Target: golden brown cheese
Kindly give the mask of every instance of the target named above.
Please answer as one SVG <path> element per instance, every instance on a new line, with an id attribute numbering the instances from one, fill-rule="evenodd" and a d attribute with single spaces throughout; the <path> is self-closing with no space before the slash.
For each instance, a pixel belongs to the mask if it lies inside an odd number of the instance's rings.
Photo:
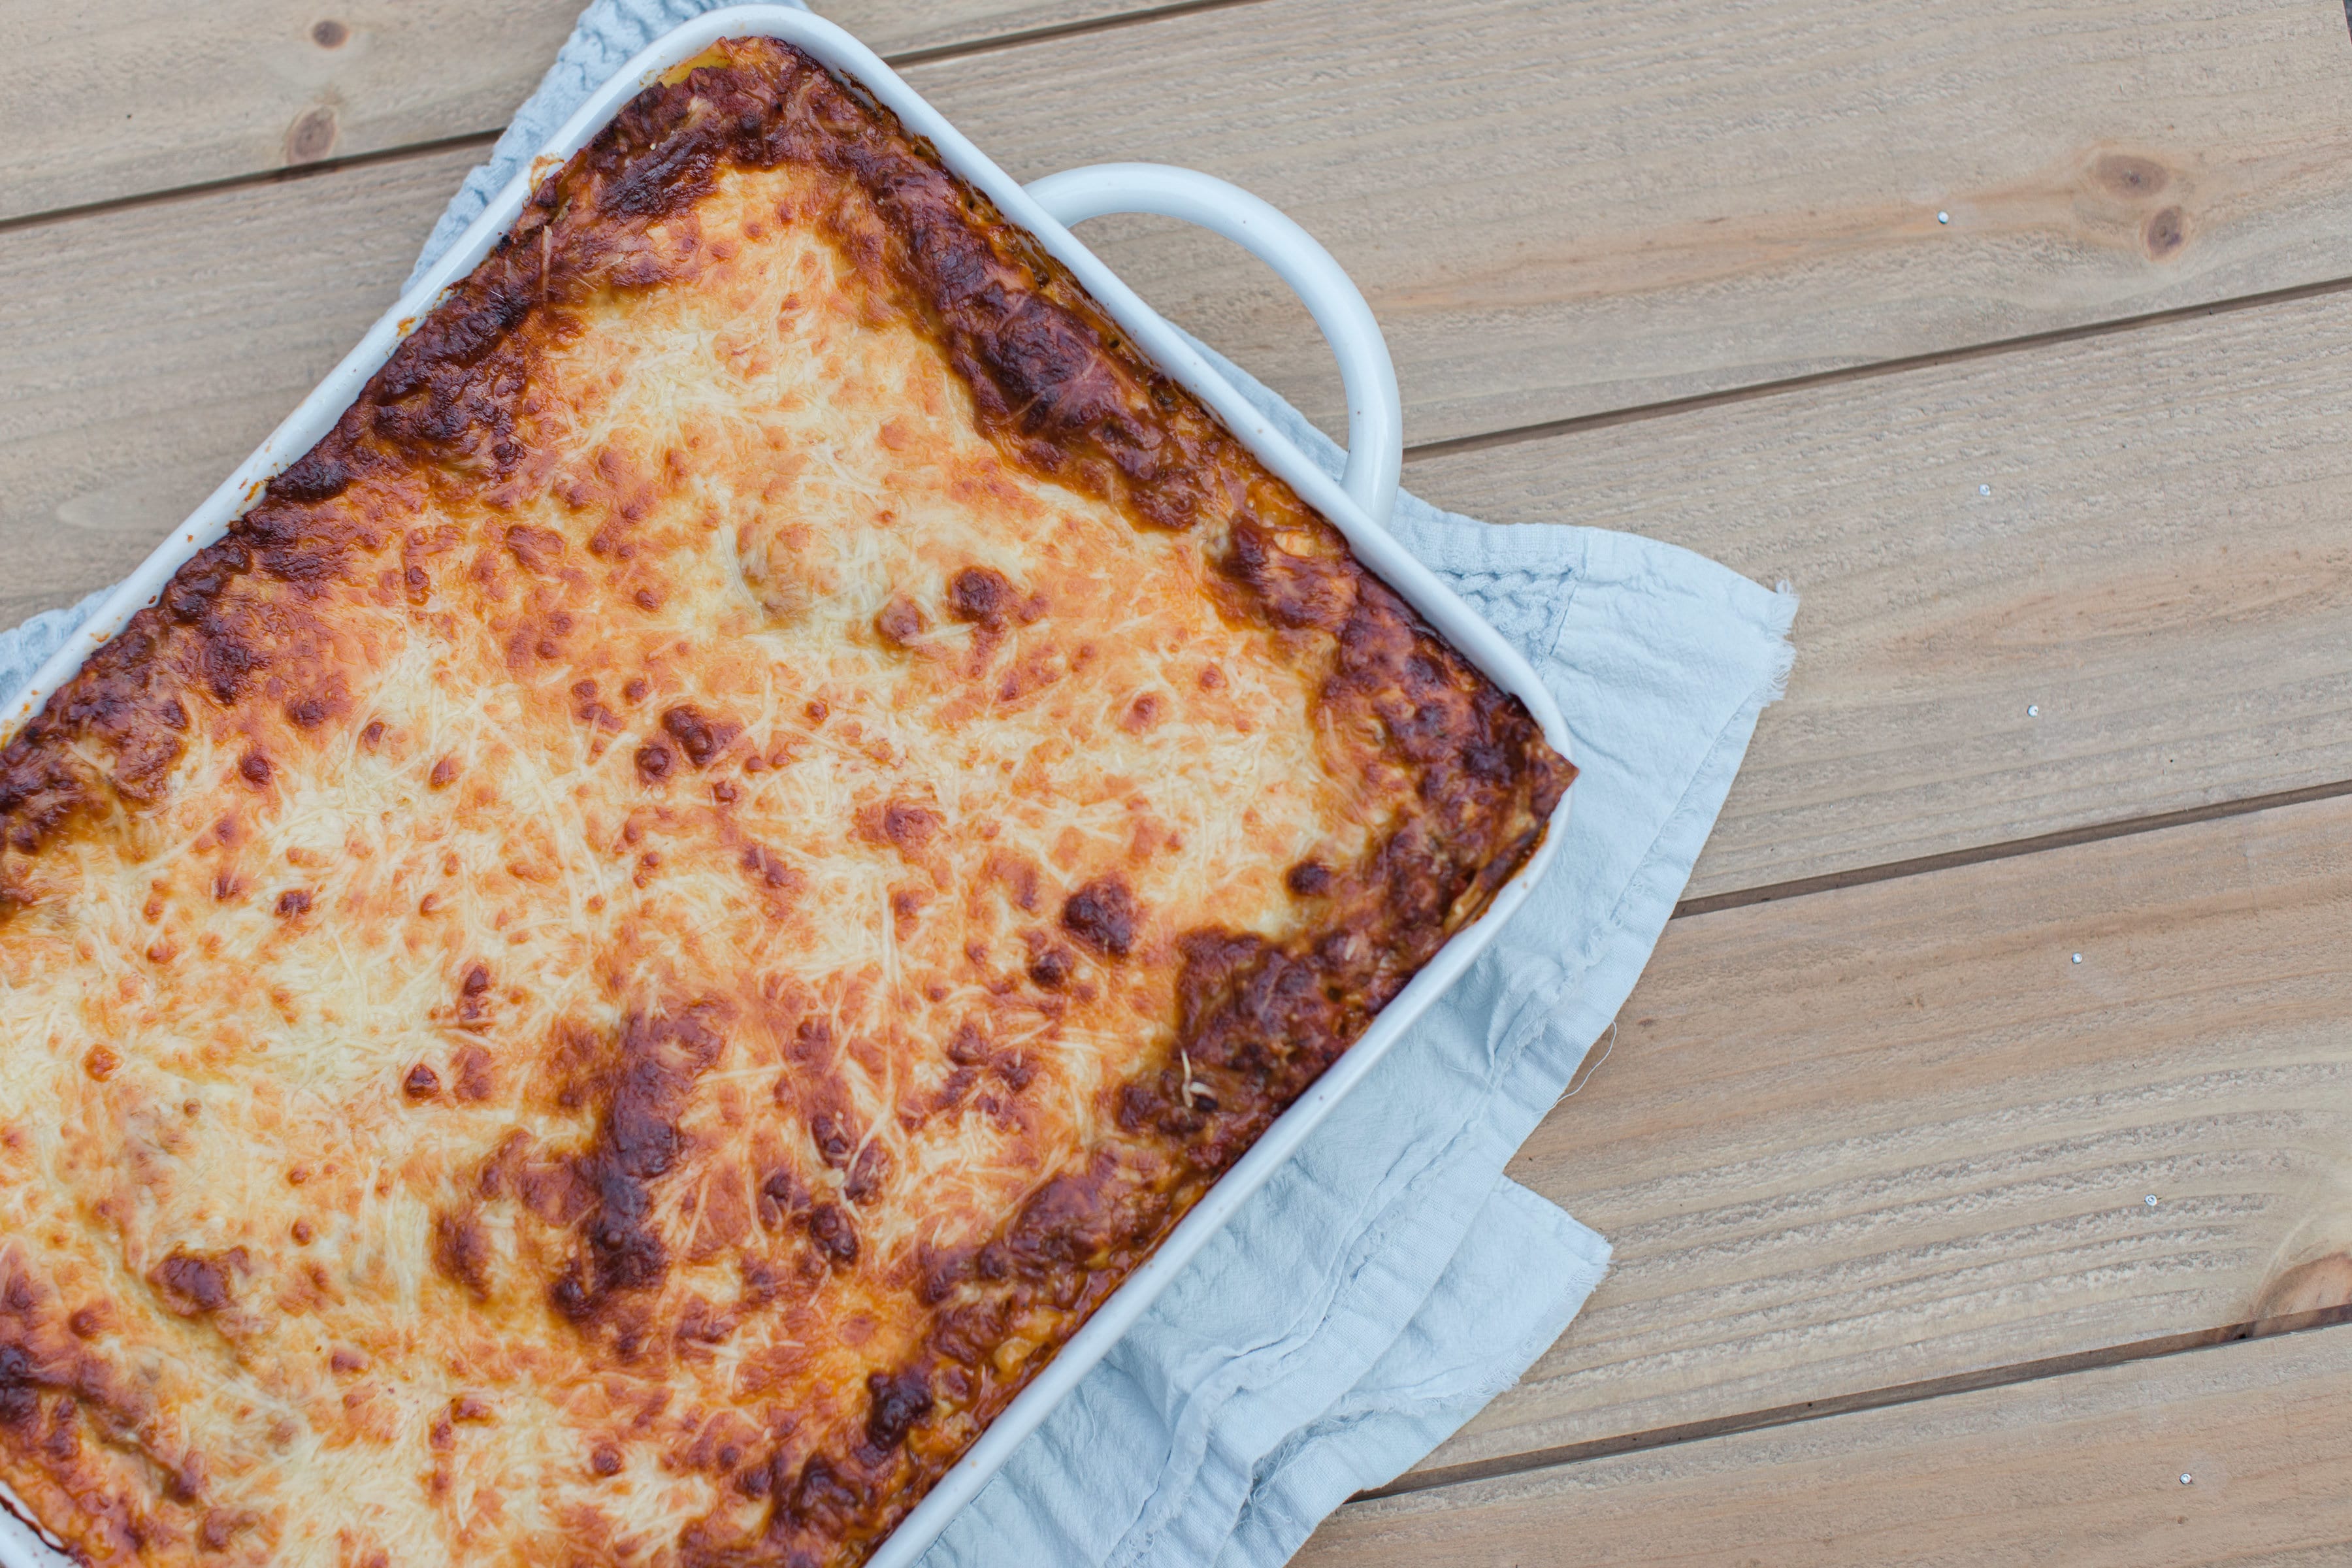
<path id="1" fill-rule="evenodd" d="M 538 194 L 510 238 L 421 324 L 340 422 L 0 753 L 0 1479 L 86 1562 L 439 1566 L 858 1563 L 1195 1200 L 1529 855 L 1571 773 L 1521 708 L 1441 642 L 1191 398 L 1140 360 L 1063 271 L 895 126 L 787 47 L 755 40 L 644 95 Z"/>

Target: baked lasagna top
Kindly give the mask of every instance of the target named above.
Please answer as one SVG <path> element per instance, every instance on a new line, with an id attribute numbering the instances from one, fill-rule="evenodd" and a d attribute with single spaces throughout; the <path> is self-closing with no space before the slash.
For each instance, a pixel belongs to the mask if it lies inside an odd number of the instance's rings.
<path id="1" fill-rule="evenodd" d="M 1128 343 L 1064 270 L 887 117 L 785 45 L 729 42 L 644 94 L 539 189 L 508 239 L 418 325 L 342 418 L 0 751 L 0 1480 L 83 1562 L 373 1566 L 858 1563 L 1203 1192 L 1529 857 L 1572 773 L 1529 718 L 1355 561 L 1339 536 Z"/>

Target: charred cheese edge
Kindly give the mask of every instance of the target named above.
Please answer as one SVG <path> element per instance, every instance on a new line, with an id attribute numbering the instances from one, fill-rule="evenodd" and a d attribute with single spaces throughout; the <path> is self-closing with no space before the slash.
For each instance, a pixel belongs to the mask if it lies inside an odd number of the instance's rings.
<path id="1" fill-rule="evenodd" d="M 1529 718 L 1355 562 L 1336 532 L 1129 346 L 1067 275 L 896 125 L 787 46 L 736 41 L 645 95 L 539 190 L 509 239 L 417 327 L 340 422 L 0 752 L 0 1479 L 84 1562 L 312 1565 L 857 1563 L 1205 1191 L 1528 857 L 1572 773 Z"/>

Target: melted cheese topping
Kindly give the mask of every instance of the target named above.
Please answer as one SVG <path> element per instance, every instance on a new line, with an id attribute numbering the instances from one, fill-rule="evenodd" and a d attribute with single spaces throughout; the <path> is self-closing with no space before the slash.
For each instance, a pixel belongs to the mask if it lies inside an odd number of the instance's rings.
<path id="1" fill-rule="evenodd" d="M 1296 626 L 1234 609 L 1229 527 L 1143 528 L 1116 497 L 1042 471 L 989 424 L 950 347 L 858 252 L 872 205 L 835 171 L 787 162 L 717 167 L 691 201 L 604 240 L 602 280 L 535 324 L 492 418 L 456 406 L 438 462 L 360 461 L 260 567 L 226 574 L 150 655 L 146 761 L 106 726 L 41 737 L 45 767 L 106 774 L 113 791 L 10 858 L 0 954 L 0 1475 L 89 1559 L 355 1564 L 856 1560 L 1265 1121 L 1197 1162 L 1120 1108 L 1176 1081 L 1161 1120 L 1249 1094 L 1241 1056 L 1193 1067 L 1183 991 L 1202 931 L 1279 950 L 1320 930 L 1330 872 L 1374 860 L 1416 804 L 1389 737 L 1326 701 L 1330 666 Z M 1078 1191 L 1157 1208 L 1000 1289 L 987 1262 Z"/>

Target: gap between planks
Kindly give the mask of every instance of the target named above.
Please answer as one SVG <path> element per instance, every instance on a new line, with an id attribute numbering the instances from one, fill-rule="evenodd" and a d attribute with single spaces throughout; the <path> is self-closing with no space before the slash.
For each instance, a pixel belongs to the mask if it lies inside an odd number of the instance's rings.
<path id="1" fill-rule="evenodd" d="M 1513 1166 L 1516 1179 L 1618 1238 L 1623 1271 L 1520 1384 L 1431 1459 L 1429 1472 L 1589 1458 L 1846 1409 L 1901 1403 L 2294 1327 L 2352 1305 L 2343 1184 L 2346 986 L 2335 957 L 2352 916 L 2352 888 L 2337 851 L 2351 816 L 2341 798 L 1811 900 L 1675 924 L 1624 1016 L 1640 1049 L 1569 1117 L 1550 1117 Z"/>
<path id="2" fill-rule="evenodd" d="M 2341 780 L 2305 787 L 2226 800 L 2174 811 L 2093 824 L 2030 837 L 1970 847 L 1957 850 L 1684 900 L 1676 905 L 1673 918 L 1698 915 L 1993 861 L 2352 795 L 2352 780 Z"/>
<path id="3" fill-rule="evenodd" d="M 883 55 L 885 61 L 895 68 L 931 63 L 1090 34 L 1110 32 L 1154 22 L 1261 4 L 1265 0 L 1173 0 L 1170 3 L 1109 16 L 1080 19 L 983 37 Z"/>
<path id="4" fill-rule="evenodd" d="M 2350 276 L 2144 313 L 2120 316 L 1917 354 L 1882 356 L 1813 374 L 1769 379 L 1672 398 L 1450 437 L 1407 449 L 1406 461 L 1416 461 L 1673 415 L 1706 407 L 2050 345 L 2209 314 L 2248 309 L 2352 289 Z M 494 128 L 283 168 L 258 171 L 0 219 L 0 232 L 256 185 L 308 178 L 448 151 L 489 145 L 500 133 Z M 887 53 L 883 57 L 896 67 L 909 67 L 1100 35 L 1225 10 L 1265 5 L 1270 0 L 1171 0 L 1164 4 Z"/>
<path id="5" fill-rule="evenodd" d="M 2262 1338 L 2352 1325 L 2352 1304 L 2128 1342 L 2113 1346 L 1734 1415 L 1406 1474 L 1387 1485 L 1353 1493 L 1346 1501 L 1357 1503 L 1469 1484 L 1606 1458 L 1922 1402 L 1944 1396 L 2025 1384 L 2084 1372 L 2162 1359 Z"/>
<path id="6" fill-rule="evenodd" d="M 2159 310 L 2116 317 L 1919 354 L 1890 357 L 1797 376 L 1773 379 L 1671 399 L 1430 442 L 1406 447 L 1402 459 L 1407 463 L 1472 453 L 1812 390 L 1926 370 L 2326 296 L 2352 290 L 2352 275 Z"/>
<path id="7" fill-rule="evenodd" d="M 1767 1406 L 1407 1473 L 1387 1485 L 1357 1492 L 1348 1501 L 1361 1502 L 1465 1485 L 1608 1458 L 1985 1390 L 2029 1384 L 2096 1369 L 2151 1361 L 2261 1338 L 2352 1324 L 2352 1302 L 2127 1342 L 1775 1406 Z M 1780 885 L 1685 901 L 1675 912 L 1678 918 L 2132 836 L 2352 795 L 2352 780 L 2221 803 Z"/>
<path id="8" fill-rule="evenodd" d="M 2202 1 L 2157 17 L 2136 0 L 2076 0 L 2055 16 L 2033 0 L 1999 0 L 1942 27 L 1889 29 L 1865 0 L 1783 0 L 1727 35 L 1699 0 L 1659 5 L 1487 3 L 1433 14 L 1405 0 L 1233 0 L 1246 11 L 1145 2 L 1156 27 L 1068 13 L 1132 0 L 956 0 L 993 40 L 903 34 L 901 52 L 998 45 L 974 60 L 919 67 L 924 90 L 1009 165 L 1034 174 L 1116 153 L 1197 162 L 1286 205 L 1358 271 L 1412 361 L 1419 429 L 1452 439 L 2012 335 L 2339 276 L 2344 180 L 2331 0 Z M 1332 416 L 1323 356 L 1287 294 L 1255 279 L 1236 297 L 1207 262 L 1221 241 L 1115 221 L 1094 244 L 1132 284 L 1306 397 L 1309 416 Z M 353 135 L 385 142 L 499 118 L 536 71 L 510 47 L 442 98 L 352 110 Z M 267 127 L 229 113 L 184 178 L 237 174 L 237 159 L 278 160 Z M 28 208 L 86 202 L 170 169 L 152 155 L 100 187 L 63 180 L 25 194 Z M 402 33 L 405 84 L 457 49 Z M 298 47 L 273 103 L 326 67 Z M 84 155 L 36 136 L 26 167 Z M 902 12 L 907 0 L 837 0 L 855 15 Z M 551 47 L 562 0 L 529 0 Z M 239 0 L 277 16 L 292 0 Z M 1042 41 L 1007 52 L 1001 40 L 1026 32 Z M 1626 122 L 1658 130 L 1625 145 Z"/>
<path id="9" fill-rule="evenodd" d="M 2292 790 L 2237 795 L 2178 810 L 2137 814 L 2035 836 L 1999 838 L 1922 857 L 1893 857 L 1810 877 L 1755 881 L 1683 900 L 1676 915 L 1694 915 L 1864 884 L 2339 795 L 2352 791 L 2352 777 L 2324 778 Z M 2226 318 L 2341 294 L 2352 289 L 2352 277 L 2014 339 L 1979 347 L 1841 369 L 1811 377 L 1724 392 L 1570 423 L 1578 428 L 1659 420 L 1840 384 L 1853 384 L 2077 342 L 2116 338 L 2199 321 Z M 1523 445 L 1558 431 L 1547 426 L 1477 438 L 1466 447 Z M 425 155 L 415 150 L 354 155 L 338 167 L 381 164 Z M 229 182 L 242 184 L 304 178 L 328 165 L 314 165 Z M 130 196 L 113 205 L 129 208 L 191 195 L 184 190 L 169 196 Z M 1432 444 L 1417 450 L 1424 458 L 1445 456 L 1466 448 L 1463 442 Z M 1204 0 L 1208 5 L 1260 4 L 1265 0 Z M 460 138 L 435 145 L 436 150 L 483 140 Z M 1093 26 L 1110 26 L 1126 18 L 1114 18 Z"/>
<path id="10" fill-rule="evenodd" d="M 1844 1565 L 2062 1563 L 2089 1568 L 2214 1568 L 2227 1564 L 2342 1564 L 2352 1552 L 2352 1524 L 2335 1434 L 2352 1385 L 2352 1335 L 2274 1337 L 2180 1357 L 1855 1415 L 1341 1509 L 1299 1557 L 1299 1563 L 1414 1565 L 1434 1562 L 1749 1568 L 1767 1563 Z"/>
<path id="11" fill-rule="evenodd" d="M 1960 361 L 2339 291 L 2352 279 L 2339 279 L 1906 359 L 1895 359 L 1695 397 L 1430 445 L 1413 454 L 1424 458 L 1591 427 L 1661 417 L 1686 410 Z M 1500 1473 L 1842 1412 L 1932 1397 L 1939 1394 L 2201 1347 L 2219 1338 L 2247 1337 L 2224 1329 L 2018 1365 L 1986 1373 L 1896 1386 L 1873 1393 L 1558 1448 L 1492 1462 Z M 1695 913 L 1927 871 L 2352 793 L 2352 784 L 2339 783 L 2029 838 L 1692 900 L 1677 912 Z M 418 154 L 415 146 L 356 156 L 338 163 L 229 179 L 206 188 L 285 179 Z M 1153 18 L 1146 16 L 1040 31 L 1045 36 L 1063 36 Z M 1019 40 L 1009 38 L 945 47 L 926 58 L 972 53 Z M 1210 0 L 1206 5 L 1160 7 L 1156 16 L 1257 2 L 1254 0 Z M 190 193 L 187 189 L 129 197 L 110 205 L 137 205 Z M 488 143 L 491 132 L 431 144 L 436 150 Z M 1420 1478 L 1391 1490 L 1416 1490 L 1450 1480 Z"/>
<path id="12" fill-rule="evenodd" d="M 505 131 L 501 126 L 278 168 L 266 169 L 0 218 L 0 234 L 132 208 L 164 205 L 244 187 L 286 183 L 462 149 L 492 147 Z M 944 61 L 1218 11 L 1265 4 L 1266 0 L 1172 0 L 1169 4 L 882 55 L 886 63 L 897 68 Z"/>
<path id="13" fill-rule="evenodd" d="M 289 166 L 252 172 L 154 191 L 142 192 L 85 204 L 0 218 L 0 235 L 134 209 L 171 205 L 239 189 L 288 184 L 372 167 L 416 160 L 455 151 L 491 147 L 504 132 L 488 130 Z"/>
<path id="14" fill-rule="evenodd" d="M 2352 275 L 2309 283 L 1908 356 L 1898 356 L 1642 405 L 1411 446 L 1402 455 L 1407 465 L 1926 370 L 2352 291 Z M 1677 906 L 1677 916 L 1851 885 L 2266 807 L 2352 789 L 2348 782 L 2321 787 L 2324 793 L 2294 792 L 2221 804 L 2197 814 L 2170 814 L 1964 851 L 1693 900 Z M 285 184 L 496 143 L 502 130 L 474 132 L 0 219 L 0 235 L 131 209 L 169 205 L 240 188 Z M 1115 31 L 1172 17 L 1265 4 L 1267 0 L 1179 0 L 1176 4 L 884 57 L 893 66 L 929 63 L 1087 34 Z"/>

